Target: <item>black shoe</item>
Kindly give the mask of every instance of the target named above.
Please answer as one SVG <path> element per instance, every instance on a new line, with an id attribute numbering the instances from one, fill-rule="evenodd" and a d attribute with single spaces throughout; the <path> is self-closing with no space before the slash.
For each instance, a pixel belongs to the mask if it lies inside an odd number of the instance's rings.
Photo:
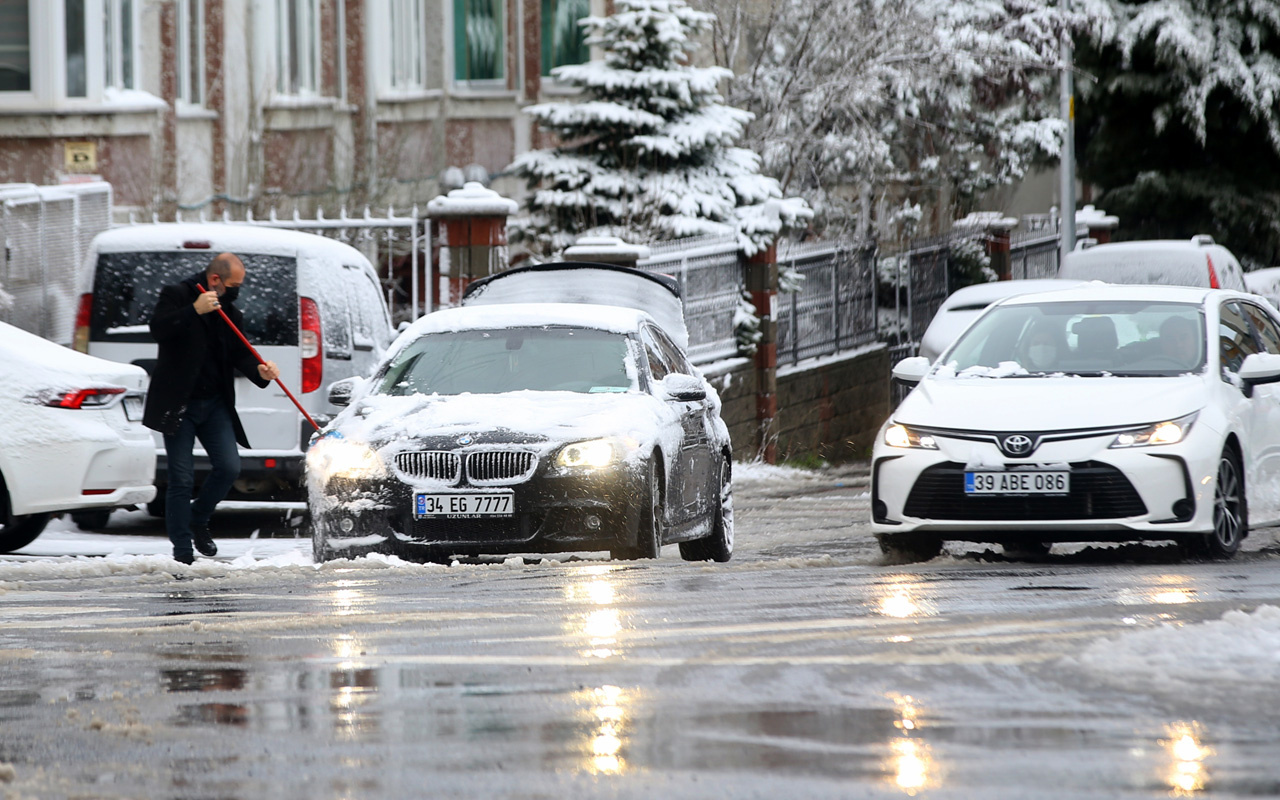
<path id="1" fill-rule="evenodd" d="M 193 532 L 193 543 L 196 550 L 202 555 L 208 557 L 213 557 L 217 555 L 218 549 L 216 544 L 211 536 L 207 525 L 197 527 Z"/>
<path id="2" fill-rule="evenodd" d="M 185 565 L 192 565 L 194 562 L 194 554 L 189 552 L 185 553 L 174 553 L 174 560 Z"/>

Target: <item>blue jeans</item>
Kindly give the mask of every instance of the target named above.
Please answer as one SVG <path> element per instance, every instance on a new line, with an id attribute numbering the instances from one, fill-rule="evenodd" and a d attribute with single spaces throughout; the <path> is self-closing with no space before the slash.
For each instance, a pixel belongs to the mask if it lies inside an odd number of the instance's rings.
<path id="1" fill-rule="evenodd" d="M 192 528 L 207 525 L 218 502 L 225 497 L 240 473 L 240 458 L 230 411 L 221 397 L 191 400 L 177 431 L 164 437 L 168 466 L 168 481 L 165 517 L 166 529 L 176 555 L 192 555 Z M 193 503 L 194 469 L 193 446 L 197 437 L 210 458 L 212 468 Z"/>

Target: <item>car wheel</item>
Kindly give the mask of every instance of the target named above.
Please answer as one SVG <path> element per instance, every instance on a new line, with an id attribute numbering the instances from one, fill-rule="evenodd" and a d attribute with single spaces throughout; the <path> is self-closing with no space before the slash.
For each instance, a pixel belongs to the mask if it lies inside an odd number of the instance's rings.
<path id="1" fill-rule="evenodd" d="M 909 533 L 899 534 L 876 534 L 881 550 L 890 561 L 897 563 L 907 563 L 931 560 L 940 554 L 942 549 L 942 538 L 933 535 Z"/>
<path id="2" fill-rule="evenodd" d="M 313 550 L 313 561 L 317 564 L 321 564 L 334 559 L 334 555 L 333 550 L 327 545 L 327 538 L 324 533 L 324 527 L 323 523 L 313 517 L 310 525 Z"/>
<path id="3" fill-rule="evenodd" d="M 647 507 L 642 515 L 637 534 L 637 544 L 633 547 L 619 548 L 611 551 L 611 558 L 621 560 L 654 559 L 659 558 L 663 537 L 663 522 L 665 505 L 660 472 L 656 466 L 651 464 L 646 482 L 648 497 Z"/>
<path id="4" fill-rule="evenodd" d="M 720 491 L 719 503 L 714 512 L 711 534 L 703 538 L 679 544 L 680 554 L 685 561 L 714 561 L 722 563 L 730 560 L 733 551 L 734 537 L 734 524 L 731 473 L 731 462 L 725 458 L 721 468 Z"/>
<path id="5" fill-rule="evenodd" d="M 1247 506 L 1243 474 L 1238 457 L 1233 450 L 1227 449 L 1220 456 L 1214 494 L 1213 520 L 1214 532 L 1205 535 L 1197 548 L 1204 556 L 1213 559 L 1230 559 L 1238 550 L 1242 540 L 1248 529 Z"/>
<path id="6" fill-rule="evenodd" d="M 99 531 L 108 527 L 110 515 L 112 513 L 110 509 L 76 512 L 72 512 L 70 516 L 73 522 L 83 530 L 90 531 Z"/>
<path id="7" fill-rule="evenodd" d="M 52 515 L 48 514 L 11 515 L 8 492 L 2 476 L 0 476 L 0 554 L 9 553 L 22 548 L 34 541 L 44 529 Z"/>

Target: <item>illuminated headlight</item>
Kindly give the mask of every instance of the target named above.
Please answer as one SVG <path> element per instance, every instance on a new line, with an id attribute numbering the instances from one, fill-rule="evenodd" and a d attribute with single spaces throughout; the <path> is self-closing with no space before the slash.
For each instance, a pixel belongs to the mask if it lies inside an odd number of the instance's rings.
<path id="1" fill-rule="evenodd" d="M 567 445 L 560 450 L 556 458 L 556 462 L 560 467 L 597 469 L 608 466 L 616 462 L 619 456 L 619 443 L 611 439 L 595 439 Z"/>
<path id="2" fill-rule="evenodd" d="M 1174 444 L 1183 440 L 1189 432 L 1199 412 L 1173 420 L 1160 422 L 1141 429 L 1137 429 L 1119 434 L 1109 447 L 1115 449 Z"/>
<path id="3" fill-rule="evenodd" d="M 887 428 L 884 435 L 884 441 L 886 445 L 899 448 L 913 448 L 933 450 L 937 450 L 938 446 L 933 436 L 919 433 L 901 424 L 895 424 Z"/>
<path id="4" fill-rule="evenodd" d="M 387 473 L 385 464 L 375 451 L 365 444 L 338 439 L 324 438 L 309 450 L 307 457 L 309 467 L 327 478 L 362 479 L 377 479 L 386 477 Z"/>

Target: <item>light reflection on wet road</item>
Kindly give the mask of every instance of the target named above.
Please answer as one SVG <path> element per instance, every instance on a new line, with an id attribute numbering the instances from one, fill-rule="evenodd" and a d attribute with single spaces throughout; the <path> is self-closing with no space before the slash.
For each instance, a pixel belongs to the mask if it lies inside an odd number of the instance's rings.
<path id="1" fill-rule="evenodd" d="M 924 565 L 883 566 L 865 529 L 865 485 L 846 476 L 843 486 L 807 486 L 799 495 L 753 486 L 738 489 L 739 555 L 728 566 L 681 563 L 669 547 L 658 564 L 584 560 L 554 564 L 241 572 L 184 580 L 152 574 L 0 582 L 0 789 L 21 797 L 328 798 L 478 797 L 1263 797 L 1280 795 L 1279 731 L 1274 721 L 1280 686 L 1239 683 L 1204 696 L 1102 677 L 1074 660 L 1093 641 L 1166 624 L 1186 627 L 1221 618 L 1225 611 L 1280 604 L 1280 557 L 1265 531 L 1236 562 L 1183 564 L 1158 547 L 1076 551 L 1018 563 L 982 550 L 957 551 Z"/>

